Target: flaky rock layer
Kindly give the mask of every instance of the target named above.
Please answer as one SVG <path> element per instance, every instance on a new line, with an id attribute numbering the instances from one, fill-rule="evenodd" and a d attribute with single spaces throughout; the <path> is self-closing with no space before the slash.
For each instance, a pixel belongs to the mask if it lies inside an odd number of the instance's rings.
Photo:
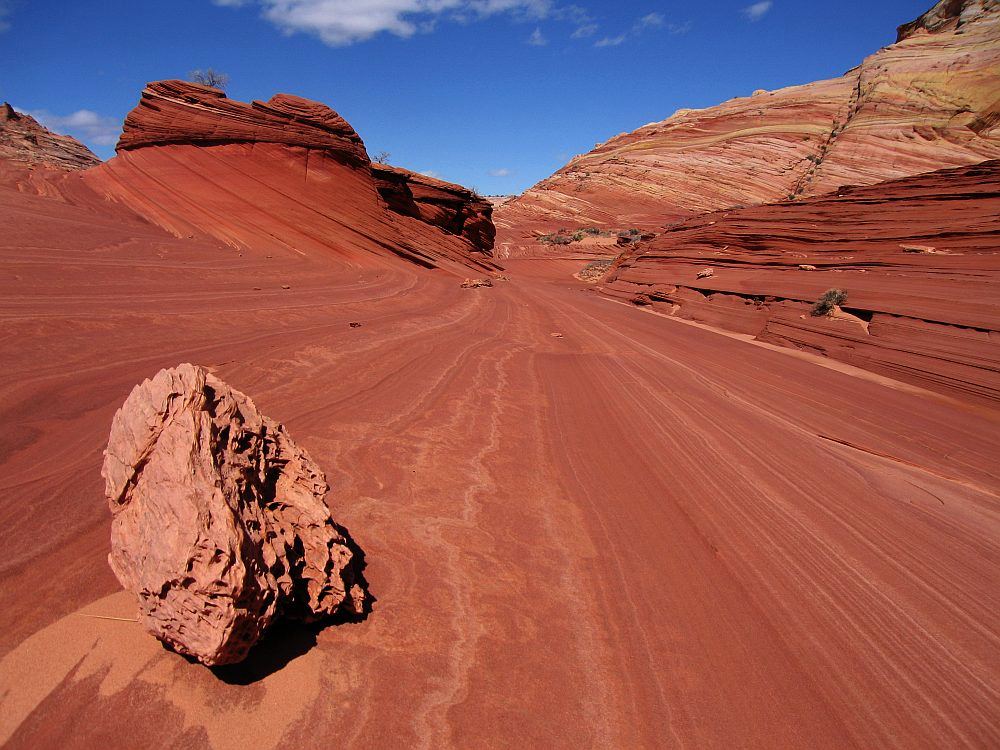
<path id="1" fill-rule="evenodd" d="M 183 364 L 159 373 L 135 388 L 114 418 L 102 472 L 113 516 L 110 564 L 123 586 L 138 595 L 141 620 L 151 633 L 178 651 L 211 666 L 241 661 L 279 614 L 309 621 L 344 611 L 360 613 L 364 606 L 365 593 L 355 580 L 357 561 L 322 500 L 328 488 L 321 469 L 293 442 L 283 426 L 260 414 L 252 401 L 199 366 Z"/>

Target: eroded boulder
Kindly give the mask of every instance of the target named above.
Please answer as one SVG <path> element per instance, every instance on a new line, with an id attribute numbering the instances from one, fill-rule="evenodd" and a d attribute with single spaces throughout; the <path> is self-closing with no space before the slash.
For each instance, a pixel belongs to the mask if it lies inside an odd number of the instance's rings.
<path id="1" fill-rule="evenodd" d="M 102 472 L 113 516 L 110 564 L 123 586 L 138 595 L 141 620 L 150 632 L 176 650 L 211 666 L 240 662 L 278 615 L 310 621 L 341 612 L 362 613 L 366 596 L 359 579 L 359 561 L 323 501 L 328 487 L 321 469 L 294 443 L 282 425 L 262 415 L 249 397 L 225 384 L 202 367 L 186 364 L 162 371 L 134 389 L 114 418 Z"/>

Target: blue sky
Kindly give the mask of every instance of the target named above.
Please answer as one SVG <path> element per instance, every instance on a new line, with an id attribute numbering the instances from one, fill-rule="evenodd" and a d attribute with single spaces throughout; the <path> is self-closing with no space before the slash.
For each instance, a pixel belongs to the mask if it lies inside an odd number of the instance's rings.
<path id="1" fill-rule="evenodd" d="M 390 151 L 393 163 L 493 193 L 518 193 L 608 137 L 667 117 L 680 107 L 703 107 L 762 88 L 770 89 L 839 75 L 875 50 L 895 40 L 895 27 L 929 9 L 934 0 L 732 0 L 640 2 L 601 0 L 325 0 L 0 0 L 0 99 L 40 116 L 51 128 L 77 136 L 104 158 L 111 157 L 120 124 L 148 80 L 186 77 L 193 68 L 213 67 L 230 75 L 229 96 L 240 100 L 265 99 L 280 91 L 321 100 L 342 114 L 360 133 L 371 153 Z"/>

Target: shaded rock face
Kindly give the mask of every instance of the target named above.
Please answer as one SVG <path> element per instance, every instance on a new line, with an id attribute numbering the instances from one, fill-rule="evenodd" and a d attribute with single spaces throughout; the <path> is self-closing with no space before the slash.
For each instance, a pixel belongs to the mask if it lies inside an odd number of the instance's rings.
<path id="1" fill-rule="evenodd" d="M 373 164 L 372 168 L 378 191 L 389 207 L 397 213 L 415 218 L 436 226 L 451 234 L 464 237 L 482 252 L 488 253 L 494 247 L 495 229 L 492 221 L 493 205 L 490 201 L 461 186 L 388 165 Z"/>
<path id="2" fill-rule="evenodd" d="M 0 107 L 0 159 L 30 165 L 41 165 L 67 170 L 85 169 L 100 163 L 100 159 L 85 146 L 74 138 L 54 133 L 38 123 L 34 118 L 26 114 L 17 112 L 10 104 L 5 102 Z"/>
<path id="3" fill-rule="evenodd" d="M 138 596 L 141 620 L 151 633 L 178 651 L 211 666 L 240 662 L 278 615 L 309 621 L 342 612 L 361 614 L 366 596 L 359 582 L 358 561 L 322 499 L 329 488 L 319 467 L 293 442 L 283 426 L 260 414 L 252 401 L 200 367 L 184 364 L 157 374 L 134 389 L 114 418 L 102 472 L 113 517 L 110 565 L 124 587 Z"/>
<path id="4" fill-rule="evenodd" d="M 611 138 L 497 210 L 497 257 L 552 251 L 532 241 L 532 233 L 590 226 L 655 228 L 708 211 L 821 195 L 847 185 L 863 185 L 1000 158 L 1000 4 L 994 0 L 957 0 L 940 3 L 915 22 L 899 29 L 899 42 L 876 52 L 842 77 L 738 98 L 701 110 L 679 110 L 672 117 Z"/>

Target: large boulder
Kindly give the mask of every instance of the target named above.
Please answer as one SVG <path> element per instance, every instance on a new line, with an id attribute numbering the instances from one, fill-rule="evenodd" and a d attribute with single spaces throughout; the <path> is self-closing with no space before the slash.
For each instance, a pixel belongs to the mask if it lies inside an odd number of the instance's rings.
<path id="1" fill-rule="evenodd" d="M 358 581 L 358 560 L 323 501 L 328 488 L 322 470 L 294 443 L 283 426 L 261 414 L 249 397 L 231 388 L 200 366 L 185 364 L 163 371 L 135 388 L 114 418 L 102 472 L 113 516 L 110 564 L 123 586 L 138 595 L 141 620 L 150 632 L 176 650 L 211 666 L 239 662 L 279 615 L 310 621 L 340 612 L 362 613 L 366 596 Z"/>

